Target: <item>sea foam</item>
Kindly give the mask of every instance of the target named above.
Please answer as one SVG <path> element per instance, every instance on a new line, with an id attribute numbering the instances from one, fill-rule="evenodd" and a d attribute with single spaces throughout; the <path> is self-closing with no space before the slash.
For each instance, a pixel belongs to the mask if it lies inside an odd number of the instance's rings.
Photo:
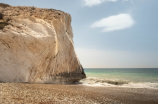
<path id="1" fill-rule="evenodd" d="M 147 88 L 154 89 L 158 89 L 158 83 L 144 82 L 131 82 L 127 80 L 112 79 L 105 79 L 93 77 L 88 77 L 88 78 L 81 80 L 80 83 L 84 85 L 91 86 L 96 86 L 111 87 L 120 87 L 135 88 Z"/>

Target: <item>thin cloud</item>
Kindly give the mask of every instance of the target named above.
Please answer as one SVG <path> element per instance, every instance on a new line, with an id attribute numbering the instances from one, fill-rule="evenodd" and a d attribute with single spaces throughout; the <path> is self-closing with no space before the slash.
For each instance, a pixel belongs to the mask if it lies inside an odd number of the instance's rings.
<path id="1" fill-rule="evenodd" d="M 111 17 L 104 18 L 92 24 L 91 27 L 94 28 L 100 27 L 103 28 L 102 32 L 108 32 L 112 31 L 121 30 L 128 28 L 134 25 L 135 22 L 134 21 L 130 15 L 128 14 L 117 14 L 119 15 L 109 16 Z"/>
<path id="2" fill-rule="evenodd" d="M 128 2 L 129 1 L 133 4 L 134 3 L 133 0 L 122 0 L 122 3 Z"/>
<path id="3" fill-rule="evenodd" d="M 89 6 L 89 7 L 93 6 L 98 5 L 106 1 L 108 1 L 115 2 L 119 0 L 83 0 L 85 6 Z"/>

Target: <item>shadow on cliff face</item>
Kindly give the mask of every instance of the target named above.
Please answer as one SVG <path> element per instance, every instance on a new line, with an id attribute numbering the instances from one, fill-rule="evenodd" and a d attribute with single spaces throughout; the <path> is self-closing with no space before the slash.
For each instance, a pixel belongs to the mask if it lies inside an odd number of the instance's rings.
<path id="1" fill-rule="evenodd" d="M 4 15 L 1 13 L 0 14 L 0 29 L 2 29 L 6 26 L 9 25 L 8 22 L 10 20 L 5 20 L 7 21 L 3 20 Z"/>
<path id="2" fill-rule="evenodd" d="M 2 29 L 6 26 L 10 24 L 7 22 L 11 19 L 4 19 L 4 14 L 0 12 L 0 29 Z M 0 3 L 0 7 L 3 8 L 10 7 L 10 5 L 2 3 Z"/>
<path id="3" fill-rule="evenodd" d="M 4 83 L 4 82 L 0 80 L 0 83 Z"/>
<path id="4" fill-rule="evenodd" d="M 61 73 L 55 76 L 62 76 L 64 80 L 65 79 L 67 80 L 63 81 L 65 84 L 73 84 L 78 82 L 82 79 L 86 78 L 86 75 L 82 69 L 82 72 L 80 73 L 76 73 L 76 71 L 68 73 L 64 72 L 66 73 Z"/>
<path id="5" fill-rule="evenodd" d="M 83 70 L 82 66 L 78 67 L 81 68 L 81 72 L 79 72 L 73 71 L 69 73 L 67 72 L 61 73 L 51 76 L 52 78 L 50 82 L 46 82 L 45 84 L 60 84 L 58 83 L 65 84 L 81 84 L 79 81 L 85 78 L 86 78 L 86 74 L 84 72 L 84 68 Z"/>

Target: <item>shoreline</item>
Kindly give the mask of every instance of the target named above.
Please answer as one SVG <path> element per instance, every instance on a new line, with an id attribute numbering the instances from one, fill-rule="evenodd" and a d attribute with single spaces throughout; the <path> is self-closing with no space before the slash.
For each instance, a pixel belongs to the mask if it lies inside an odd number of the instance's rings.
<path id="1" fill-rule="evenodd" d="M 11 103 L 15 102 L 17 104 L 23 104 L 27 103 L 32 104 L 74 104 L 72 103 L 79 104 L 127 104 L 158 104 L 158 89 L 135 88 L 131 88 L 109 87 L 96 87 L 81 85 L 68 85 L 48 84 L 37 84 L 17 83 L 0 83 L 0 103 L 3 104 Z"/>

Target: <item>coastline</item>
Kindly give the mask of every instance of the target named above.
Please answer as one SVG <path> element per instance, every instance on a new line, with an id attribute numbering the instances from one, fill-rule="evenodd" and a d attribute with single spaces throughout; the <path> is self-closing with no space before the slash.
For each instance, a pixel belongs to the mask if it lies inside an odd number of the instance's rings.
<path id="1" fill-rule="evenodd" d="M 17 83 L 0 83 L 0 103 L 2 104 L 6 104 L 15 102 L 17 104 L 23 104 L 27 103 L 32 104 L 78 104 L 126 104 L 157 104 L 158 102 L 158 89 L 135 88 L 130 88 L 110 87 L 94 87 L 82 85 L 68 85 L 48 84 L 37 84 Z"/>

